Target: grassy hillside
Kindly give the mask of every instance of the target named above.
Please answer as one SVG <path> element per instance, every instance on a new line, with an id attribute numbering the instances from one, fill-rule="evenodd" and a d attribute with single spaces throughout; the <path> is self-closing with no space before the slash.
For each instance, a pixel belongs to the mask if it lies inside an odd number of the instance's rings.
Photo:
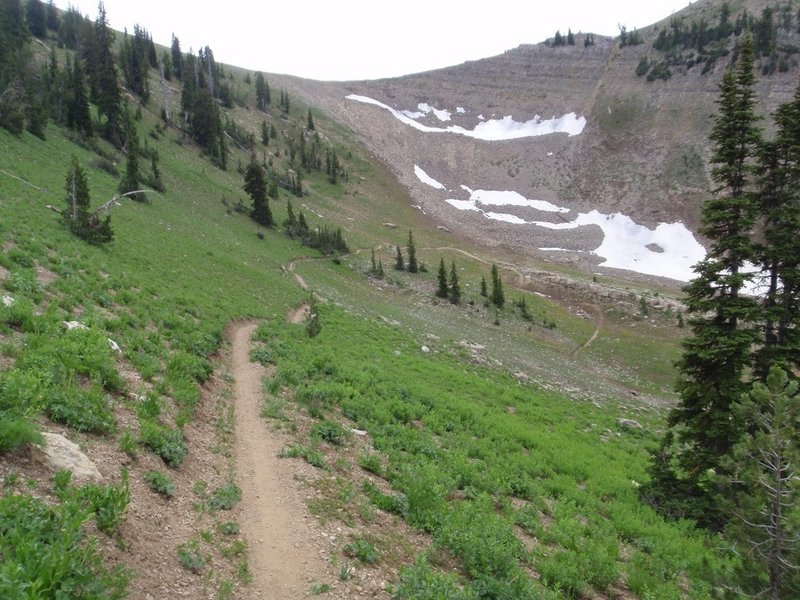
<path id="1" fill-rule="evenodd" d="M 315 465 L 313 512 L 346 528 L 344 539 L 330 550 L 332 559 L 358 563 L 358 573 L 382 572 L 391 586 L 375 593 L 398 598 L 709 597 L 713 572 L 724 564 L 713 543 L 684 523 L 666 523 L 639 500 L 636 490 L 662 422 L 661 399 L 668 398 L 679 331 L 672 316 L 638 309 L 641 290 L 631 290 L 629 303 L 596 307 L 590 298 L 527 280 L 519 291 L 513 268 L 503 269 L 509 302 L 499 313 L 483 305 L 477 282 L 503 254 L 470 248 L 430 225 L 384 168 L 359 147 L 347 130 L 314 112 L 320 138 L 336 149 L 350 176 L 344 184 L 330 185 L 322 171 L 307 174 L 305 196 L 291 199 L 313 225 L 329 222 L 342 227 L 354 254 L 333 261 L 287 238 L 280 228 L 261 230 L 235 206 L 247 202 L 236 166 L 248 163 L 248 153 L 233 143 L 228 172 L 214 167 L 179 130 L 158 123 L 159 91 L 141 113 L 140 134 L 159 153 L 166 192 L 143 203 L 123 199 L 111 212 L 115 241 L 97 248 L 72 237 L 51 207 L 64 207 L 64 177 L 72 155 L 87 169 L 94 206 L 114 197 L 118 183 L 107 162 L 124 163 L 124 157 L 100 141 L 96 151 L 76 144 L 65 131 L 50 125 L 46 140 L 0 131 L 0 284 L 9 301 L 0 307 L 0 424 L 9 443 L 0 457 L 0 597 L 24 597 L 30 581 L 39 597 L 55 597 L 55 587 L 70 583 L 86 597 L 113 597 L 129 578 L 136 598 L 175 577 L 192 595 L 247 596 L 246 542 L 222 510 L 235 503 L 229 447 L 232 403 L 223 365 L 225 327 L 234 319 L 260 320 L 256 357 L 276 368 L 265 386 L 265 412 L 274 425 L 295 435 L 283 455 Z M 77 441 L 111 483 L 78 486 L 30 460 L 27 440 L 38 442 L 36 430 L 62 432 Z M 308 106 L 294 106 L 289 114 L 257 112 L 243 72 L 227 68 L 233 90 L 245 101 L 227 115 L 253 134 L 265 118 L 279 135 L 256 152 L 283 169 L 290 139 L 303 129 Z M 309 339 L 304 328 L 285 324 L 284 314 L 307 298 L 295 275 L 322 296 L 321 334 Z M 466 301 L 458 307 L 433 301 L 438 257 L 457 262 Z M 405 244 L 410 228 L 429 273 L 414 275 L 392 271 L 394 248 Z M 155 552 L 140 539 L 167 524 L 179 531 Z M 402 520 L 426 541 L 414 552 L 401 540 Z M 374 247 L 388 274 L 383 280 L 369 276 L 369 249 Z M 271 205 L 278 224 L 284 220 L 287 191 Z M 511 301 L 524 296 L 533 318 L 525 320 Z M 394 528 L 376 527 L 376 515 L 394 515 Z M 616 419 L 634 416 L 643 428 L 625 428 Z M 62 322 L 75 320 L 87 327 L 66 332 Z M 47 548 L 35 558 L 23 549 Z M 367 445 L 351 431 L 366 431 Z M 142 520 L 156 506 L 160 514 Z"/>

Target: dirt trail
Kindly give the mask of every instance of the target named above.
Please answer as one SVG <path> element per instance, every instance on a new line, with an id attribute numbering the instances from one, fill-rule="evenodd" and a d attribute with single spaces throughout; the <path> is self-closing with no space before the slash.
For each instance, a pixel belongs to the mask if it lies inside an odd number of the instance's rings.
<path id="1" fill-rule="evenodd" d="M 579 352 L 585 349 L 593 343 L 596 339 L 601 331 L 604 321 L 604 314 L 601 307 L 597 305 L 592 305 L 595 310 L 597 319 L 596 320 L 596 326 L 594 331 L 591 337 L 581 346 L 575 350 L 573 354 L 573 358 L 577 356 Z"/>
<path id="2" fill-rule="evenodd" d="M 425 248 L 422 250 L 450 251 L 459 253 L 483 264 L 489 265 L 494 263 L 493 262 L 485 259 L 459 248 L 444 246 L 445 247 Z M 517 283 L 518 287 L 523 287 L 525 284 L 525 277 L 523 273 L 510 263 L 495 261 L 495 264 L 512 272 L 517 276 Z"/>
<path id="3" fill-rule="evenodd" d="M 249 360 L 250 342 L 256 323 L 243 323 L 235 326 L 232 336 L 232 370 L 236 403 L 236 431 L 235 456 L 237 467 L 237 481 L 242 490 L 241 523 L 242 530 L 249 543 L 249 564 L 253 579 L 250 589 L 255 597 L 262 599 L 288 600 L 306 598 L 311 584 L 327 568 L 314 543 L 302 495 L 293 484 L 293 478 L 287 464 L 281 462 L 277 455 L 283 443 L 260 416 L 262 392 L 261 381 L 266 369 Z"/>
<path id="4" fill-rule="evenodd" d="M 286 318 L 287 322 L 291 324 L 300 324 L 304 322 L 307 318 L 310 312 L 310 305 L 306 302 L 302 302 L 299 306 L 294 309 L 288 311 Z"/>

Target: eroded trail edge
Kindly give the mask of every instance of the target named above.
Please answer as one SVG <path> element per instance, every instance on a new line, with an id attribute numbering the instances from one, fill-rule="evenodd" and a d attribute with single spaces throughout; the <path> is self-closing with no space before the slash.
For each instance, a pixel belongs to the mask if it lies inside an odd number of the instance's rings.
<path id="1" fill-rule="evenodd" d="M 241 529 L 249 543 L 249 565 L 253 578 L 250 591 L 253 597 L 271 599 L 297 599 L 306 597 L 311 584 L 326 568 L 315 547 L 303 500 L 287 467 L 277 456 L 283 442 L 260 415 L 262 395 L 262 378 L 268 372 L 261 365 L 251 362 L 249 356 L 252 336 L 257 327 L 257 323 L 240 323 L 233 327 L 231 337 L 231 367 L 234 380 L 236 441 L 234 448 L 237 471 L 237 482 L 242 490 L 241 517 Z"/>

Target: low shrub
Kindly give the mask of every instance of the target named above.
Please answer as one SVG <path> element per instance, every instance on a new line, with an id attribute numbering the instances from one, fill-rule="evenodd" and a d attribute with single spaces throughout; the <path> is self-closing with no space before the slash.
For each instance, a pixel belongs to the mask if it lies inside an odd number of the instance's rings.
<path id="1" fill-rule="evenodd" d="M 141 443 L 151 450 L 158 456 L 169 466 L 173 468 L 179 467 L 186 455 L 187 451 L 186 445 L 181 431 L 177 429 L 173 429 L 147 421 L 140 422 L 140 439 Z"/>
<path id="2" fill-rule="evenodd" d="M 153 491 L 167 498 L 174 496 L 176 489 L 175 485 L 171 478 L 166 474 L 156 470 L 150 470 L 145 473 L 144 478 L 146 482 Z"/>

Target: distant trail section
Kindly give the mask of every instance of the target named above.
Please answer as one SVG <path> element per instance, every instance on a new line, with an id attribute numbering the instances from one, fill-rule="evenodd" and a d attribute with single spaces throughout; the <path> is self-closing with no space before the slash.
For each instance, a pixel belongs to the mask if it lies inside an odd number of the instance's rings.
<path id="1" fill-rule="evenodd" d="M 573 359 L 583 350 L 587 348 L 596 340 L 602 329 L 604 321 L 604 314 L 602 308 L 598 305 L 592 305 L 596 313 L 596 323 L 594 332 L 588 340 L 573 352 Z"/>
<path id="2" fill-rule="evenodd" d="M 249 545 L 249 564 L 253 579 L 250 589 L 254 598 L 289 600 L 306 598 L 311 584 L 327 567 L 314 544 L 302 497 L 292 484 L 292 475 L 286 464 L 281 464 L 277 455 L 283 444 L 260 415 L 262 395 L 262 377 L 268 372 L 263 367 L 250 361 L 249 354 L 252 336 L 257 326 L 254 322 L 235 324 L 231 338 L 232 345 L 231 360 L 234 382 L 236 425 L 235 457 L 237 468 L 237 482 L 242 490 L 242 506 L 241 527 Z"/>

